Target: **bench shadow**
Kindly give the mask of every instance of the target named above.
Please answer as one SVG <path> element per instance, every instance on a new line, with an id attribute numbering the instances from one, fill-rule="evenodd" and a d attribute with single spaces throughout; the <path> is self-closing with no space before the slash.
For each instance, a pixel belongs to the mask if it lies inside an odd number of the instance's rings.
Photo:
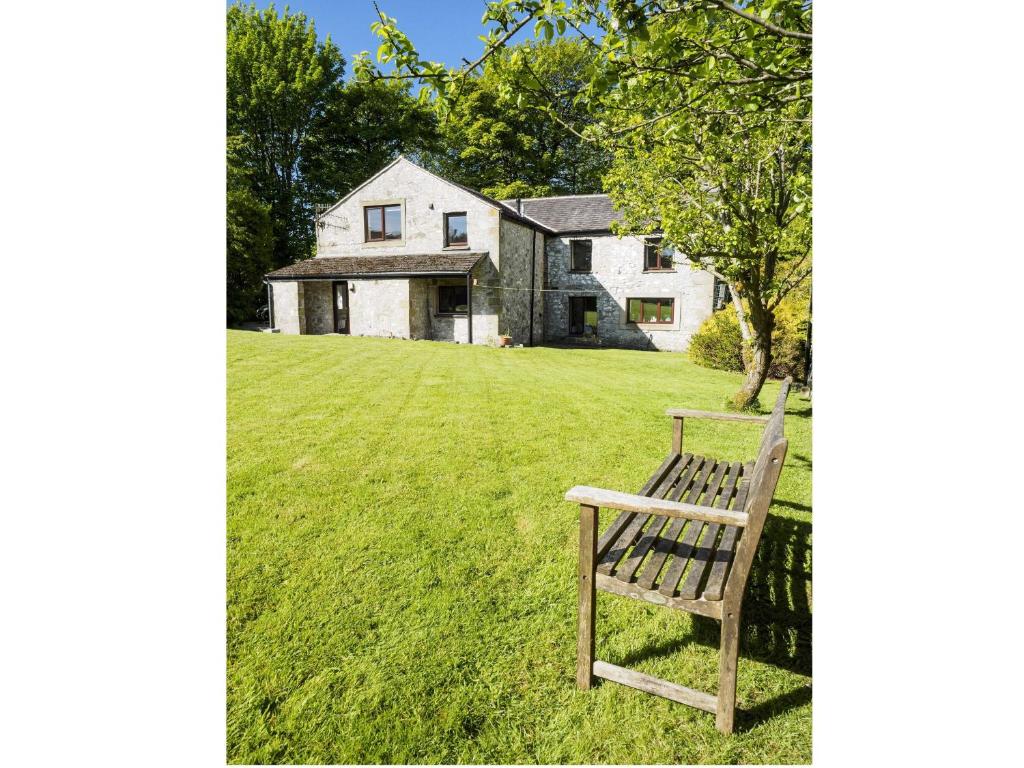
<path id="1" fill-rule="evenodd" d="M 812 675 L 811 557 L 811 523 L 769 515 L 751 569 L 743 602 L 740 645 L 740 664 L 744 659 L 757 661 L 808 677 Z M 688 635 L 651 644 L 626 656 L 616 663 L 626 666 L 684 651 L 687 646 L 696 643 L 717 649 L 720 642 L 720 624 L 715 620 L 692 614 L 692 629 Z M 790 709 L 804 705 L 811 700 L 811 688 L 808 683 L 745 711 L 737 710 L 737 724 L 740 729 L 748 728 Z"/>

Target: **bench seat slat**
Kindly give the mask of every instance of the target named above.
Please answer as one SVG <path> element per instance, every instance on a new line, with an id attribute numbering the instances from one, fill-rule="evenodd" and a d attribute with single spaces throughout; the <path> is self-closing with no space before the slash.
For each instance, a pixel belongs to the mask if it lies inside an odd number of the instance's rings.
<path id="1" fill-rule="evenodd" d="M 652 521 L 643 535 L 636 544 L 629 556 L 615 571 L 615 577 L 622 581 L 630 582 L 644 558 L 651 548 L 668 519 L 668 516 L 657 516 Z M 685 463 L 681 461 L 678 467 L 680 472 L 677 476 L 675 468 L 668 476 L 673 480 L 675 489 L 683 484 L 685 475 L 692 475 L 695 470 L 694 464 L 700 463 L 687 453 Z M 675 495 L 670 490 L 674 485 L 671 483 L 662 483 L 653 495 L 660 498 Z"/>
<path id="2" fill-rule="evenodd" d="M 658 537 L 654 545 L 654 551 L 638 580 L 638 585 L 646 589 L 652 589 L 659 573 L 672 548 L 675 544 L 687 520 L 683 518 L 674 518 L 669 526 L 662 535 Z M 701 467 L 707 459 L 698 455 L 690 464 L 669 496 L 670 501 L 678 501 L 689 490 L 693 481 Z"/>
<path id="3" fill-rule="evenodd" d="M 698 547 L 693 557 L 693 563 L 679 591 L 679 597 L 686 599 L 696 599 L 701 582 L 712 559 L 715 543 L 722 525 L 716 523 L 707 525 Z M 728 509 L 741 469 L 741 463 L 733 462 L 729 467 L 729 477 L 715 506 L 722 509 Z M 710 490 L 702 502 L 707 506 L 713 497 Z M 724 461 L 720 466 L 726 466 Z"/>
<path id="4" fill-rule="evenodd" d="M 687 524 L 686 530 L 682 538 L 671 551 L 673 559 L 667 568 L 658 591 L 662 594 L 669 596 L 674 596 L 676 587 L 693 553 L 696 542 L 704 525 L 702 521 L 690 520 Z M 713 459 L 707 459 L 698 478 L 694 483 L 685 499 L 685 503 L 695 503 L 704 491 L 708 481 L 717 462 Z"/>
<path id="5" fill-rule="evenodd" d="M 723 598 L 725 581 L 734 556 L 742 529 L 736 526 L 726 525 L 724 529 L 721 540 L 715 554 L 714 559 L 703 594 L 703 600 L 719 600 Z M 748 462 L 743 469 L 743 478 L 737 491 L 732 509 L 742 510 L 745 504 L 749 489 L 750 478 L 753 468 L 753 464 Z"/>
<path id="6" fill-rule="evenodd" d="M 624 511 L 620 514 L 599 539 L 597 547 L 597 559 L 601 559 L 625 528 L 633 519 L 636 513 Z M 660 483 L 675 464 L 681 457 L 677 454 L 671 452 L 639 491 L 637 495 L 648 495 Z M 688 458 L 690 454 L 684 454 L 683 459 Z"/>
<path id="7" fill-rule="evenodd" d="M 624 556 L 637 539 L 644 527 L 652 516 L 645 513 L 638 513 L 630 522 L 614 542 L 609 547 L 597 566 L 597 572 L 610 575 L 617 564 Z M 672 463 L 668 472 L 656 486 L 643 495 L 658 498 L 662 497 L 678 478 L 683 469 L 683 463 L 680 456 L 676 456 L 677 461 Z"/>

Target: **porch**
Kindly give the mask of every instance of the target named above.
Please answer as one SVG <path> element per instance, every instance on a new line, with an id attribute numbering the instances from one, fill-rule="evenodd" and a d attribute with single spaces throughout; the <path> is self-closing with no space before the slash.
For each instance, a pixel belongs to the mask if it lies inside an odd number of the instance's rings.
<path id="1" fill-rule="evenodd" d="M 461 252 L 409 256 L 337 257 L 314 258 L 285 267 L 266 276 L 271 327 L 288 334 L 348 334 L 394 338 L 427 339 L 472 343 L 483 341 L 480 325 L 489 325 L 488 302 L 474 295 L 475 268 L 485 263 L 487 254 Z M 474 320 L 478 327 L 474 335 Z"/>

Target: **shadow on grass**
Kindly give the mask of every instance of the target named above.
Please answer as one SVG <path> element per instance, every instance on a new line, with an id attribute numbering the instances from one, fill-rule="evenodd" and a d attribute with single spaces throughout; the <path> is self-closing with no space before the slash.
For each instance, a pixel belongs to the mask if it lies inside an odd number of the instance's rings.
<path id="1" fill-rule="evenodd" d="M 810 605 L 810 586 L 811 523 L 768 515 L 747 585 L 742 610 L 740 661 L 750 659 L 805 676 L 811 676 L 812 656 L 812 617 Z M 647 659 L 665 656 L 682 651 L 693 642 L 718 649 L 720 642 L 720 623 L 712 619 L 694 615 L 690 635 L 652 644 L 615 662 L 625 666 L 635 665 Z M 736 715 L 739 728 L 746 729 L 788 710 L 804 705 L 811 700 L 811 685 L 801 686 Z"/>

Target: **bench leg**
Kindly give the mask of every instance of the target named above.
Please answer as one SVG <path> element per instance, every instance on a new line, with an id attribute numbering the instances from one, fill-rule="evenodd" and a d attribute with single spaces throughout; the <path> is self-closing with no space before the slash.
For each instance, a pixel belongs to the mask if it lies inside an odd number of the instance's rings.
<path id="1" fill-rule="evenodd" d="M 580 689 L 587 690 L 591 687 L 593 672 L 595 641 L 595 602 L 596 596 L 595 579 L 598 515 L 598 508 L 586 505 L 580 505 L 579 568 L 578 572 L 579 584 L 578 635 L 576 683 Z"/>
<path id="2" fill-rule="evenodd" d="M 738 609 L 724 611 L 722 619 L 721 636 L 719 682 L 718 688 L 716 714 L 716 726 L 724 735 L 733 733 L 736 695 L 739 632 L 740 616 Z"/>

